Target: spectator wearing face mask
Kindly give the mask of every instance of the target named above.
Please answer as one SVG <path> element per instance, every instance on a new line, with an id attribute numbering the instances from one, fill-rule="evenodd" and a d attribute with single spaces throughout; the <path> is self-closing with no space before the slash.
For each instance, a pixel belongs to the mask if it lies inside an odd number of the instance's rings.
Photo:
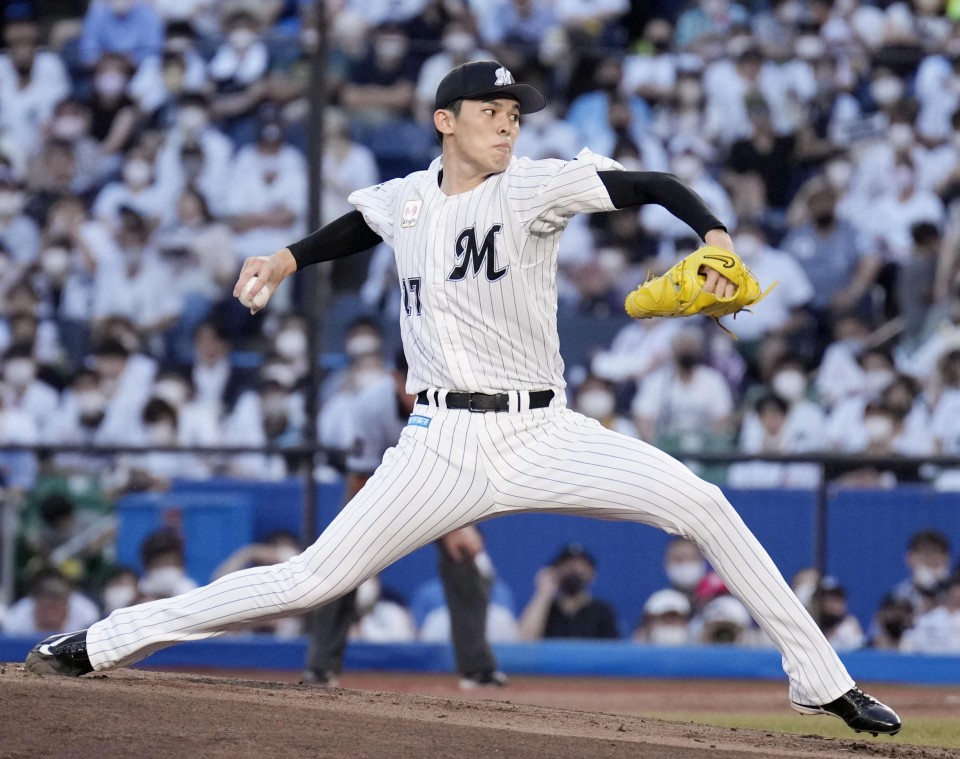
<path id="1" fill-rule="evenodd" d="M 209 320 L 200 323 L 194 332 L 194 345 L 191 375 L 197 401 L 215 408 L 219 416 L 231 412 L 238 398 L 254 385 L 254 378 L 244 371 L 233 366 L 230 359 L 231 344 L 225 331 L 219 323 Z"/>
<path id="2" fill-rule="evenodd" d="M 135 145 L 124 154 L 120 180 L 108 183 L 98 194 L 92 208 L 92 215 L 110 229 L 117 230 L 122 226 L 121 210 L 125 208 L 133 210 L 152 225 L 169 220 L 169 192 L 156 181 L 154 164 L 147 150 L 139 145 Z"/>
<path id="3" fill-rule="evenodd" d="M 105 159 L 103 164 L 104 170 L 114 170 L 119 163 L 118 156 L 131 145 L 139 118 L 135 104 L 126 91 L 133 69 L 125 56 L 115 53 L 106 53 L 96 61 L 93 76 L 93 91 L 85 101 L 91 113 L 90 135 L 96 140 Z"/>
<path id="4" fill-rule="evenodd" d="M 519 626 L 521 640 L 532 640 L 566 638 L 582 638 L 613 639 L 619 637 L 615 612 L 607 602 L 593 598 L 590 589 L 596 578 L 596 560 L 580 544 L 568 544 L 556 555 L 549 565 L 539 570 L 535 579 L 535 592 L 522 613 Z"/>
<path id="5" fill-rule="evenodd" d="M 740 350 L 750 353 L 749 345 L 758 341 L 772 331 L 788 336 L 799 336 L 811 329 L 810 317 L 806 309 L 813 299 L 815 292 L 803 269 L 791 255 L 770 246 L 763 228 L 754 220 L 741 219 L 734 236 L 734 248 L 763 286 L 768 287 L 774 283 L 778 283 L 764 299 L 765 308 L 738 314 L 737 318 L 725 317 L 722 324 L 736 333 L 741 343 Z"/>
<path id="6" fill-rule="evenodd" d="M 266 77 L 269 67 L 269 50 L 260 38 L 261 24 L 257 17 L 246 9 L 224 5 L 224 17 L 222 23 L 225 39 L 210 62 L 207 70 L 216 90 L 216 96 L 213 107 L 216 118 L 228 120 L 227 130 L 236 141 L 248 142 L 247 125 L 242 122 L 252 116 L 266 93 Z"/>
<path id="7" fill-rule="evenodd" d="M 817 320 L 821 341 L 826 339 L 830 321 L 840 314 L 857 308 L 876 280 L 880 264 L 870 239 L 847 221 L 837 216 L 837 193 L 831 186 L 825 186 L 811 194 L 808 201 L 809 219 L 789 231 L 779 247 L 797 261 L 812 286 L 813 294 L 808 306 Z"/>
<path id="8" fill-rule="evenodd" d="M 635 642 L 661 646 L 684 646 L 691 642 L 691 633 L 689 625 L 691 608 L 688 598 L 681 592 L 671 589 L 662 589 L 651 595 L 644 604 L 641 618 L 632 636 Z"/>
<path id="9" fill-rule="evenodd" d="M 637 437 L 636 427 L 630 419 L 617 412 L 617 399 L 613 384 L 599 377 L 588 375 L 581 383 L 573 399 L 572 408 L 579 413 L 596 420 L 606 428 L 611 429 L 631 437 Z"/>
<path id="10" fill-rule="evenodd" d="M 5 616 L 3 630 L 10 635 L 33 635 L 41 633 L 66 632 L 88 626 L 100 618 L 99 610 L 91 600 L 74 589 L 69 581 L 57 569 L 45 568 L 36 572 L 30 583 L 29 593 L 11 606 Z"/>
<path id="11" fill-rule="evenodd" d="M 835 650 L 842 652 L 862 648 L 865 643 L 865 636 L 857 618 L 849 612 L 846 591 L 835 578 L 825 577 L 813 594 L 812 606 L 817 612 L 815 617 L 821 629 Z"/>
<path id="12" fill-rule="evenodd" d="M 740 451 L 746 453 L 775 454 L 779 455 L 800 453 L 819 448 L 818 438 L 808 439 L 809 431 L 800 420 L 804 414 L 794 414 L 794 408 L 782 397 L 774 392 L 758 398 L 754 408 L 745 419 L 741 430 Z M 815 465 L 793 464 L 759 461 L 749 461 L 733 464 L 728 471 L 727 484 L 733 487 L 814 487 L 819 481 L 819 468 Z"/>
<path id="13" fill-rule="evenodd" d="M 126 608 L 140 602 L 140 594 L 138 586 L 139 579 L 135 571 L 128 567 L 117 566 L 107 575 L 100 592 L 100 603 L 103 615 L 107 616 L 117 609 Z"/>
<path id="14" fill-rule="evenodd" d="M 272 361 L 264 364 L 261 370 L 261 381 L 257 391 L 248 391 L 241 396 L 232 412 L 224 421 L 224 439 L 243 446 L 296 445 L 303 441 L 304 408 L 302 394 L 293 392 L 292 387 L 272 377 L 269 370 L 278 364 Z M 257 479 L 279 479 L 288 475 L 288 464 L 281 455 L 242 454 L 231 458 L 228 464 L 229 470 L 234 476 L 249 477 Z"/>
<path id="15" fill-rule="evenodd" d="M 938 605 L 945 580 L 950 574 L 951 546 L 948 536 L 937 530 L 930 529 L 917 532 L 910 537 L 904 561 L 911 575 L 899 583 L 891 590 L 891 595 L 894 599 L 903 600 L 909 603 L 917 615 L 928 612 Z"/>
<path id="16" fill-rule="evenodd" d="M 46 141 L 64 143 L 70 146 L 74 161 L 75 167 L 71 183 L 71 191 L 85 196 L 104 179 L 104 168 L 99 148 L 95 140 L 91 135 L 91 115 L 86 103 L 70 95 L 56 104 L 44 134 Z M 47 219 L 45 214 L 41 220 Z"/>
<path id="17" fill-rule="evenodd" d="M 263 250 L 277 249 L 303 233 L 305 224 L 307 175 L 305 158 L 299 150 L 285 142 L 283 124 L 272 115 L 266 115 L 260 123 L 257 141 L 238 150 L 231 163 L 226 208 L 235 236 L 235 250 L 240 259 L 261 254 Z M 290 303 L 287 288 L 282 287 L 271 296 L 271 308 L 283 308 Z"/>
<path id="18" fill-rule="evenodd" d="M 938 229 L 942 228 L 945 218 L 945 208 L 942 200 L 931 190 L 919 185 L 915 163 L 911 158 L 897 156 L 892 172 L 892 182 L 887 181 L 888 191 L 878 198 L 871 212 L 871 231 L 874 236 L 875 243 L 887 262 L 898 267 L 903 266 L 909 259 L 913 245 L 912 230 L 916 225 L 926 222 Z M 888 298 L 893 299 L 893 293 L 888 291 Z"/>
<path id="19" fill-rule="evenodd" d="M 445 75 L 454 68 L 470 61 L 493 60 L 495 55 L 480 47 L 477 39 L 469 24 L 461 20 L 452 20 L 444 28 L 440 51 L 427 58 L 422 65 L 417 78 L 415 91 L 417 120 L 423 123 L 431 124 L 437 87 Z"/>
<path id="20" fill-rule="evenodd" d="M 104 2 L 91 3 L 83 21 L 83 29 L 79 43 L 80 59 L 85 66 L 93 66 L 104 53 L 119 53 L 125 55 L 138 64 L 148 57 L 160 53 L 163 41 L 163 27 L 160 19 L 149 3 L 138 0 L 108 0 Z"/>
<path id="21" fill-rule="evenodd" d="M 342 103 L 351 113 L 353 117 L 372 127 L 381 126 L 411 117 L 420 65 L 409 49 L 409 37 L 400 27 L 392 24 L 384 24 L 373 30 L 365 55 L 352 65 L 341 93 Z"/>
<path id="22" fill-rule="evenodd" d="M 701 605 L 697 596 L 696 589 L 707 574 L 708 567 L 706 561 L 695 543 L 682 537 L 675 537 L 670 540 L 665 549 L 662 566 L 669 585 L 668 589 L 681 593 L 689 602 L 690 614 L 696 613 Z"/>
<path id="23" fill-rule="evenodd" d="M 30 156 L 40 145 L 40 139 L 56 104 L 69 94 L 71 85 L 66 69 L 57 53 L 40 49 L 40 29 L 35 19 L 30 16 L 17 17 L 9 5 L 3 32 L 5 51 L 0 56 L 0 102 L 4 103 L 0 115 L 0 127 L 14 143 L 21 156 Z"/>
<path id="24" fill-rule="evenodd" d="M 733 410 L 733 400 L 729 385 L 721 373 L 705 363 L 705 352 L 702 334 L 698 330 L 686 329 L 676 333 L 671 343 L 672 361 L 649 373 L 640 385 L 631 408 L 641 439 L 654 442 L 660 447 L 667 446 L 674 450 L 697 449 L 714 440 L 724 440 L 728 434 Z"/>
<path id="25" fill-rule="evenodd" d="M 935 607 L 917 617 L 914 626 L 902 635 L 900 650 L 912 653 L 943 654 L 960 654 L 960 571 L 955 573 L 943 581 L 943 594 L 941 602 Z"/>
<path id="26" fill-rule="evenodd" d="M 731 595 L 724 594 L 712 599 L 704 606 L 701 616 L 701 625 L 697 641 L 709 645 L 751 646 L 755 645 L 755 630 L 750 614 L 740 601 Z"/>
<path id="27" fill-rule="evenodd" d="M 139 420 L 149 398 L 157 368 L 156 362 L 147 356 L 129 349 L 117 338 L 104 338 L 96 344 L 91 354 L 93 368 L 98 378 L 97 389 L 102 398 L 104 416 L 97 428 L 97 441 L 103 444 L 134 444 L 138 442 L 138 425 L 131 424 L 131 420 Z"/>
<path id="28" fill-rule="evenodd" d="M 730 195 L 719 182 L 711 176 L 705 165 L 706 157 L 702 148 L 695 141 L 671 141 L 670 148 L 671 154 L 669 170 L 690 187 L 724 220 L 731 229 L 737 226 L 737 218 Z M 677 248 L 677 241 L 689 239 L 690 231 L 686 224 L 678 220 L 662 207 L 654 204 L 646 204 L 640 210 L 641 225 L 647 234 L 660 238 L 659 255 L 666 265 L 672 265 L 678 257 L 693 251 Z"/>
<path id="29" fill-rule="evenodd" d="M 899 650 L 904 634 L 914 625 L 914 611 L 912 606 L 908 601 L 896 598 L 891 594 L 887 594 L 881 601 L 872 621 L 868 643 L 869 647 L 881 650 Z"/>
<path id="30" fill-rule="evenodd" d="M 0 244 L 9 252 L 13 259 L 16 273 L 24 272 L 26 267 L 36 260 L 40 243 L 40 234 L 36 223 L 25 213 L 26 195 L 23 185 L 14 175 L 10 165 L 0 158 Z"/>
<path id="31" fill-rule="evenodd" d="M 217 446 L 223 442 L 220 418 L 217 405 L 198 399 L 192 381 L 186 373 L 178 369 L 167 368 L 158 372 L 153 386 L 152 397 L 165 401 L 175 410 L 177 419 L 177 441 L 183 446 Z"/>
<path id="32" fill-rule="evenodd" d="M 169 127 L 170 106 L 183 92 L 197 92 L 205 90 L 208 85 L 206 62 L 197 49 L 197 32 L 189 20 L 177 20 L 166 23 L 162 52 L 148 57 L 140 63 L 129 87 L 130 94 L 144 113 L 149 115 L 149 123 L 161 128 Z"/>
<path id="33" fill-rule="evenodd" d="M 26 344 L 18 344 L 11 347 L 3 356 L 2 381 L 0 388 L 5 407 L 18 410 L 30 417 L 39 434 L 43 437 L 53 423 L 59 402 L 59 395 L 55 389 L 37 376 L 37 363 L 33 353 L 33 346 Z"/>
<path id="34" fill-rule="evenodd" d="M 17 444 L 31 446 L 40 443 L 39 433 L 33 420 L 29 415 L 16 408 L 8 407 L 0 393 L 0 444 Z M 28 490 L 34 486 L 37 473 L 37 463 L 35 455 L 28 451 L 0 452 L 0 475 L 8 488 L 15 492 Z"/>
<path id="35" fill-rule="evenodd" d="M 178 195 L 188 188 L 200 192 L 215 215 L 226 213 L 229 194 L 231 162 L 234 151 L 233 141 L 210 121 L 210 106 L 206 96 L 197 92 L 186 92 L 178 98 L 171 128 L 165 131 L 163 143 L 157 155 L 157 181 L 169 194 Z"/>
<path id="36" fill-rule="evenodd" d="M 196 588 L 198 584 L 186 573 L 186 561 L 183 538 L 175 531 L 169 528 L 164 528 L 146 535 L 140 547 L 140 555 L 143 572 L 138 584 L 141 602 L 180 595 Z"/>
<path id="37" fill-rule="evenodd" d="M 852 445 L 862 445 L 862 440 L 850 440 L 848 433 L 863 416 L 866 404 L 877 401 L 896 376 L 896 372 L 893 360 L 888 350 L 877 348 L 860 349 L 855 358 L 855 363 L 848 365 L 849 375 L 845 380 L 848 390 L 844 397 L 837 399 L 828 415 L 826 429 L 827 443 L 833 448 L 839 450 L 851 450 Z M 823 387 L 822 378 L 818 375 L 817 388 Z M 821 376 L 826 365 L 826 357 L 821 367 Z"/>
<path id="38" fill-rule="evenodd" d="M 171 479 L 204 479 L 210 476 L 210 469 L 205 460 L 194 454 L 163 450 L 150 450 L 139 454 L 122 455 L 118 458 L 114 487 L 126 490 L 167 490 Z M 179 433 L 177 409 L 165 400 L 152 397 L 146 404 L 141 415 L 141 424 L 137 435 L 139 444 L 148 449 L 157 448 L 174 448 L 181 445 Z"/>

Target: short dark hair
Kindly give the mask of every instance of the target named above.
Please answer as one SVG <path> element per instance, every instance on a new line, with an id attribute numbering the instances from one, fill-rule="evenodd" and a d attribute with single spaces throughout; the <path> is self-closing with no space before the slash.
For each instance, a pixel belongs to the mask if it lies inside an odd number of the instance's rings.
<path id="1" fill-rule="evenodd" d="M 463 101 L 463 97 L 453 101 L 441 110 L 449 110 L 455 117 L 459 117 Z M 443 134 L 439 130 L 435 130 L 439 144 L 442 146 L 443 140 Z"/>
<path id="2" fill-rule="evenodd" d="M 912 551 L 928 548 L 933 548 L 949 555 L 950 549 L 950 543 L 948 538 L 942 532 L 930 529 L 917 532 L 911 537 L 907 548 Z"/>
<path id="3" fill-rule="evenodd" d="M 147 535 L 141 544 L 140 548 L 141 562 L 145 569 L 158 557 L 168 554 L 177 554 L 182 557 L 184 556 L 184 546 L 183 541 L 178 532 L 170 528 L 162 528 Z"/>

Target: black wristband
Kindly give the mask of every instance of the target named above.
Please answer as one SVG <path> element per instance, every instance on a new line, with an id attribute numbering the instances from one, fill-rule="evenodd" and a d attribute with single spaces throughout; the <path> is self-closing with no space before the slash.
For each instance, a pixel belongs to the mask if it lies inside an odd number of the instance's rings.
<path id="1" fill-rule="evenodd" d="M 624 208 L 653 203 L 661 206 L 686 223 L 703 239 L 708 231 L 715 229 L 722 229 L 726 232 L 726 227 L 716 218 L 699 195 L 672 174 L 660 172 L 618 171 L 598 171 L 598 175 L 604 184 L 614 205 L 618 208 Z"/>
<path id="2" fill-rule="evenodd" d="M 382 242 L 382 238 L 370 229 L 360 212 L 355 210 L 333 221 L 302 239 L 288 246 L 297 264 L 298 270 L 312 264 L 346 257 L 366 250 Z"/>

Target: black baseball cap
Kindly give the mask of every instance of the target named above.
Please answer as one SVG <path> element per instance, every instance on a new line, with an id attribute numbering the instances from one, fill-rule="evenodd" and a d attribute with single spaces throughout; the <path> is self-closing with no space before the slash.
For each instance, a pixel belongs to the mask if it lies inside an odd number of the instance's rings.
<path id="1" fill-rule="evenodd" d="M 531 85 L 516 82 L 508 69 L 496 61 L 477 61 L 464 64 L 455 68 L 446 75 L 440 83 L 436 92 L 435 109 L 441 109 L 460 99 L 487 99 L 500 96 L 517 100 L 522 114 L 532 113 L 543 109 L 546 105 L 546 99 L 540 91 Z"/>

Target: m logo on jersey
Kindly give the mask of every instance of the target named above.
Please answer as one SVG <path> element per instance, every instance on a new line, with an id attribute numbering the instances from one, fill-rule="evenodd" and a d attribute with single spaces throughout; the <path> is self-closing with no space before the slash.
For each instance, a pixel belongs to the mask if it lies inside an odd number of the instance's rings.
<path id="1" fill-rule="evenodd" d="M 478 276 L 481 270 L 485 266 L 486 279 L 490 282 L 498 281 L 507 273 L 508 265 L 500 269 L 496 269 L 496 250 L 495 241 L 502 228 L 502 224 L 494 224 L 484 236 L 482 243 L 478 247 L 475 226 L 463 230 L 458 237 L 455 246 L 455 253 L 457 264 L 448 276 L 448 281 L 460 281 L 464 279 L 472 264 L 474 278 Z"/>
<path id="2" fill-rule="evenodd" d="M 510 71 L 504 67 L 500 67 L 495 72 L 496 80 L 495 82 L 496 86 L 505 86 L 516 83 Z"/>

